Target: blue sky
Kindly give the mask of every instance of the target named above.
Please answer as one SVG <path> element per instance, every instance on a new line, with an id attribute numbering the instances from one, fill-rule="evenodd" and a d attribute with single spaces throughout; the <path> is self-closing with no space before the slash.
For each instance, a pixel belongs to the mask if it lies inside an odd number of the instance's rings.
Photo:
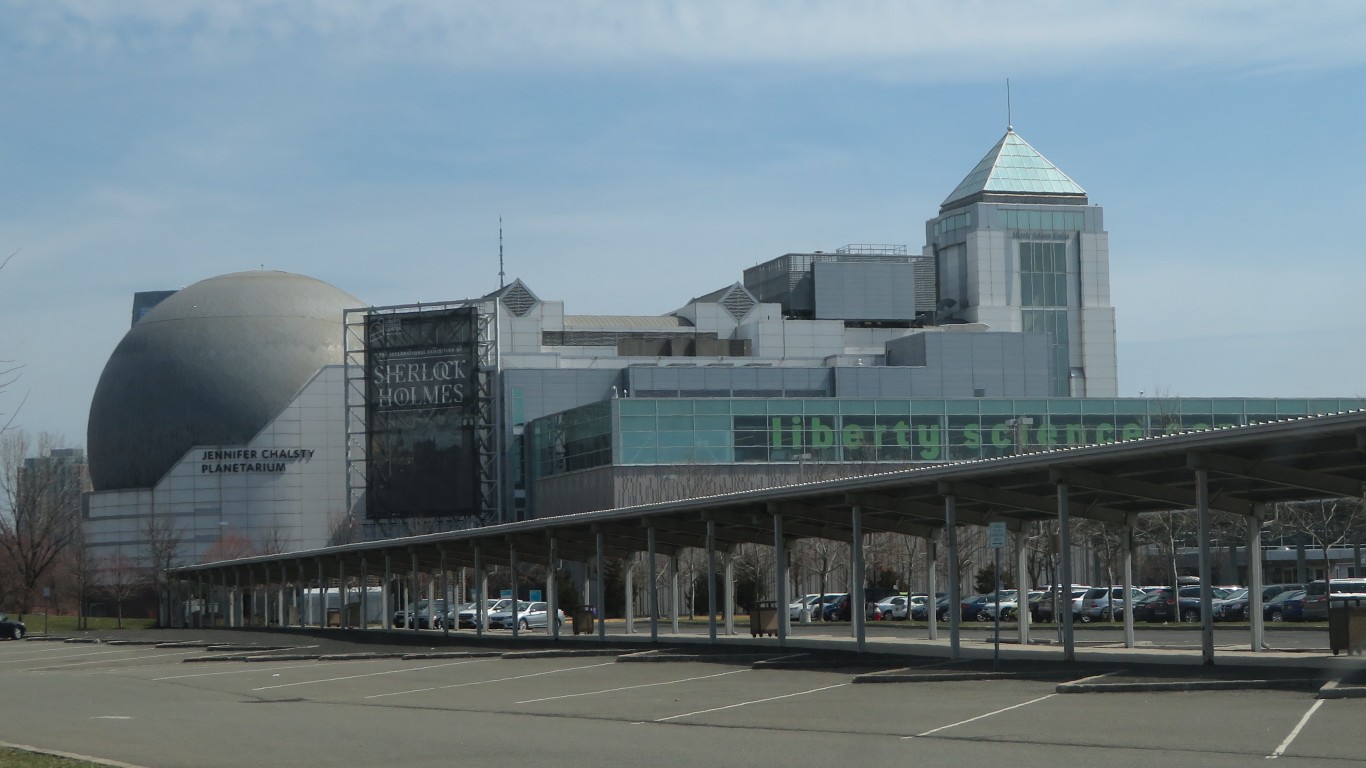
<path id="1" fill-rule="evenodd" d="M 1334 397 L 1366 396 L 1366 311 L 1359 296 L 1365 281 L 1366 164 L 1359 139 L 1366 113 L 1366 6 L 1358 2 L 955 2 L 692 2 L 276 0 L 0 0 L 0 258 L 15 253 L 0 277 L 0 357 L 24 364 L 22 379 L 0 396 L 0 411 L 20 410 L 20 425 L 83 444 L 89 401 L 105 361 L 126 331 L 134 291 L 181 287 L 218 274 L 264 267 L 313 275 L 376 305 L 446 300 L 486 293 L 497 286 L 498 217 L 503 216 L 507 272 L 572 313 L 663 313 L 741 278 L 741 269 L 789 251 L 832 250 L 847 243 L 924 244 L 924 221 L 1006 129 L 1005 79 L 1011 78 L 1015 130 L 1085 188 L 1106 213 L 1123 395 Z"/>

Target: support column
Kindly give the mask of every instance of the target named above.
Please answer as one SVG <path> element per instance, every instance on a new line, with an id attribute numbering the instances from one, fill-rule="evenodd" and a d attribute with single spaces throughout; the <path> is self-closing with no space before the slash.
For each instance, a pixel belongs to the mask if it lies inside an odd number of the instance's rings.
<path id="1" fill-rule="evenodd" d="M 927 622 L 927 637 L 931 640 L 937 640 L 938 636 L 937 599 L 937 574 L 939 542 L 938 544 L 937 535 L 926 539 L 926 564 L 928 599 L 926 616 Z"/>
<path id="2" fill-rule="evenodd" d="M 417 619 L 418 579 L 419 575 L 417 557 L 415 550 L 410 548 L 410 566 L 406 601 L 400 601 L 401 609 L 405 611 L 405 618 L 406 628 L 410 631 L 416 633 L 418 623 Z"/>
<path id="3" fill-rule="evenodd" d="M 316 559 L 318 579 L 318 586 L 320 602 L 320 610 L 318 627 L 322 629 L 327 627 L 327 615 L 328 597 L 330 591 L 325 578 L 323 563 L 321 558 Z"/>
<path id="4" fill-rule="evenodd" d="M 428 629 L 434 628 L 436 617 L 436 580 L 435 575 L 429 572 L 427 596 L 428 614 Z M 415 627 L 420 628 L 420 622 L 417 614 L 418 612 L 415 605 L 413 623 Z"/>
<path id="5" fill-rule="evenodd" d="M 279 593 L 279 618 L 278 623 L 281 628 L 288 626 L 288 603 L 286 598 L 287 593 L 292 594 L 292 590 L 289 590 L 288 582 L 289 582 L 287 566 L 285 562 L 281 560 L 280 566 L 281 579 Z"/>
<path id="6" fill-rule="evenodd" d="M 203 618 L 210 606 L 210 601 L 205 597 L 205 593 L 203 587 L 203 577 L 202 572 L 197 572 L 196 577 L 197 591 L 196 598 L 198 599 L 200 608 L 196 622 L 197 628 L 202 629 L 204 625 Z M 170 582 L 168 578 L 168 592 Z M 170 613 L 168 610 L 168 618 Z"/>
<path id="7" fill-rule="evenodd" d="M 559 640 L 559 607 L 557 585 L 557 566 L 558 558 L 556 537 L 551 533 L 548 542 L 547 577 L 545 588 L 546 595 L 547 629 L 548 633 L 553 640 Z"/>
<path id="8" fill-rule="evenodd" d="M 1028 566 L 1028 536 L 1025 528 L 1023 524 L 1015 531 L 1016 579 L 1018 597 L 1017 610 L 1017 639 L 1021 647 L 1028 647 L 1030 639 L 1030 628 L 1031 616 L 1028 603 L 1029 583 L 1030 576 Z"/>
<path id="9" fill-rule="evenodd" d="M 656 558 L 656 540 L 655 527 L 651 524 L 647 529 L 647 563 L 649 581 L 650 623 L 650 634 L 652 643 L 658 643 L 658 630 L 659 608 L 658 584 Z"/>
<path id="10" fill-rule="evenodd" d="M 233 628 L 242 628 L 241 617 L 241 581 L 240 572 L 234 569 L 233 573 L 234 579 L 234 587 L 232 593 L 232 608 L 234 621 Z"/>
<path id="11" fill-rule="evenodd" d="M 595 602 L 597 606 L 597 633 L 600 641 L 605 641 L 606 631 L 606 619 L 604 581 L 604 568 L 605 564 L 604 551 L 605 546 L 604 533 L 600 530 L 595 533 Z"/>
<path id="12" fill-rule="evenodd" d="M 734 618 L 735 598 L 734 589 L 735 585 L 734 572 L 734 552 L 728 549 L 723 558 L 724 584 L 724 612 L 725 626 L 724 631 L 727 636 L 735 635 Z"/>
<path id="13" fill-rule="evenodd" d="M 959 568 L 959 556 L 957 543 L 956 496 L 946 495 L 945 500 L 946 533 L 948 553 L 948 604 L 947 608 L 949 621 L 950 643 L 950 659 L 956 661 L 961 658 L 961 598 L 958 574 Z"/>
<path id="14" fill-rule="evenodd" d="M 671 555 L 669 561 L 670 574 L 671 630 L 672 634 L 676 635 L 680 633 L 679 623 L 680 603 L 680 590 L 679 557 L 676 548 Z"/>
<path id="15" fill-rule="evenodd" d="M 509 543 L 509 576 L 511 588 L 511 619 L 512 623 L 511 630 L 512 636 L 515 640 L 519 635 L 519 620 L 518 567 L 515 543 Z"/>
<path id="16" fill-rule="evenodd" d="M 391 592 L 393 588 L 392 562 L 390 553 L 386 551 L 384 555 L 384 564 L 383 583 L 381 595 L 382 599 L 382 627 L 386 630 L 392 629 L 392 605 Z"/>
<path id="17" fill-rule="evenodd" d="M 707 520 L 706 527 L 708 614 L 709 640 L 714 645 L 717 641 L 717 606 L 715 590 L 716 571 L 715 552 L 715 521 Z"/>
<path id="18" fill-rule="evenodd" d="M 1123 582 L 1123 610 L 1122 614 L 1124 629 L 1125 647 L 1131 649 L 1135 647 L 1134 623 L 1132 609 L 1135 602 L 1132 594 L 1133 590 L 1133 564 L 1134 516 L 1131 515 L 1122 532 Z M 1113 618 L 1113 595 L 1111 601 L 1111 615 Z"/>
<path id="19" fill-rule="evenodd" d="M 338 569 L 339 589 L 339 629 L 345 629 L 349 628 L 347 612 L 348 588 L 345 572 L 345 564 L 343 559 L 339 555 L 337 565 Z"/>
<path id="20" fill-rule="evenodd" d="M 481 638 L 487 626 L 488 581 L 486 569 L 481 562 L 481 548 L 477 543 L 474 547 L 474 568 L 477 585 L 477 604 L 475 618 L 476 635 Z"/>
<path id="21" fill-rule="evenodd" d="M 1261 530 L 1261 523 L 1264 518 L 1267 503 L 1258 503 L 1253 505 L 1253 515 L 1247 519 L 1247 536 L 1248 612 L 1250 632 L 1250 644 L 1252 652 L 1259 652 L 1265 649 L 1263 604 L 1262 598 L 1264 589 L 1262 565 Z"/>
<path id="22" fill-rule="evenodd" d="M 369 580 L 368 561 L 366 555 L 362 554 L 361 558 L 360 593 L 359 597 L 360 605 L 360 624 L 362 629 L 369 630 L 368 614 L 369 600 L 368 582 Z"/>
<path id="23" fill-rule="evenodd" d="M 453 613 L 458 616 L 458 604 L 452 597 L 450 593 L 449 576 L 447 562 L 446 551 L 444 547 L 439 547 L 440 587 L 441 594 L 440 603 L 443 608 L 440 614 L 440 619 L 443 637 L 449 638 L 449 615 Z M 430 612 L 432 622 L 436 621 L 436 608 L 434 603 Z M 555 614 L 547 614 L 550 618 Z M 554 623 L 548 619 L 548 624 Z"/>
<path id="24" fill-rule="evenodd" d="M 774 591 L 779 647 L 785 647 L 789 628 L 787 620 L 787 602 L 786 598 L 788 573 L 787 548 L 783 535 L 782 515 L 774 512 L 773 516 L 774 578 Z"/>
<path id="25" fill-rule="evenodd" d="M 865 602 L 864 556 L 861 507 L 854 504 L 851 508 L 851 530 L 850 553 L 851 572 L 850 577 L 850 598 L 849 605 L 852 633 L 856 641 L 857 650 L 861 653 L 866 651 Z M 785 613 L 787 606 L 782 606 Z"/>
<path id="26" fill-rule="evenodd" d="M 1211 567 L 1210 550 L 1211 522 L 1208 488 L 1208 471 L 1201 467 L 1195 469 L 1198 522 L 1198 548 L 1200 591 L 1200 610 L 1202 657 L 1204 665 L 1212 665 L 1214 661 Z"/>
<path id="27" fill-rule="evenodd" d="M 1075 662 L 1075 642 L 1072 611 L 1072 556 L 1070 530 L 1069 487 L 1066 482 L 1057 482 L 1058 521 L 1059 525 L 1059 584 L 1055 593 L 1056 607 L 1054 620 L 1059 623 L 1062 631 L 1063 649 L 1063 661 L 1068 662 Z"/>
<path id="28" fill-rule="evenodd" d="M 634 622 L 635 618 L 634 587 L 634 566 L 636 557 L 634 552 L 625 571 L 624 585 L 625 599 L 625 630 L 628 635 L 635 633 Z"/>
<path id="29" fill-rule="evenodd" d="M 298 620 L 297 626 L 302 629 L 306 626 L 307 594 L 305 571 L 305 564 L 303 560 L 295 561 L 297 577 L 295 584 L 295 598 L 298 609 L 296 616 Z"/>

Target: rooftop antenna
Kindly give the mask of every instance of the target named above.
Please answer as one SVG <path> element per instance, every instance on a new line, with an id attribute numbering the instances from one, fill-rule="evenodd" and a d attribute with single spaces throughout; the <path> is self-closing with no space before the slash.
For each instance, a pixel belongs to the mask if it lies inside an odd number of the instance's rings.
<path id="1" fill-rule="evenodd" d="M 505 283 L 504 265 L 503 242 L 502 220 L 500 213 L 499 218 L 499 285 L 500 289 L 504 287 Z"/>
<path id="2" fill-rule="evenodd" d="M 1006 78 L 1007 92 L 1007 132 L 1013 132 L 1013 125 L 1011 105 L 1011 96 L 1010 79 Z"/>

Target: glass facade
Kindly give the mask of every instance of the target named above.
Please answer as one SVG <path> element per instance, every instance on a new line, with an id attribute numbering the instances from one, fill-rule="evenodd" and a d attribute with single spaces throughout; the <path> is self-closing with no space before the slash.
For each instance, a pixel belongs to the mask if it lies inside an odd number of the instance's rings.
<path id="1" fill-rule="evenodd" d="M 632 398 L 605 401 L 533 421 L 530 426 L 532 471 L 539 477 L 613 464 L 613 445 L 618 446 L 617 465 L 874 462 L 937 462 L 991 458 L 1023 452 L 1136 439 L 1182 431 L 1241 425 L 1360 408 L 1356 399 L 1048 399 L 1026 400 L 960 399 L 928 400 L 856 399 L 658 399 Z"/>
<path id="2" fill-rule="evenodd" d="M 1033 333 L 1045 333 L 1050 335 L 1053 394 L 1059 397 L 1069 396 L 1070 348 L 1066 281 L 1067 241 L 1023 241 L 1018 243 L 1020 270 L 1021 314 L 1021 331 Z"/>
<path id="3" fill-rule="evenodd" d="M 1085 226 L 1085 213 L 1078 211 L 1039 210 L 1011 209 L 999 209 L 1000 222 L 1004 229 L 1038 231 L 1082 231 Z"/>

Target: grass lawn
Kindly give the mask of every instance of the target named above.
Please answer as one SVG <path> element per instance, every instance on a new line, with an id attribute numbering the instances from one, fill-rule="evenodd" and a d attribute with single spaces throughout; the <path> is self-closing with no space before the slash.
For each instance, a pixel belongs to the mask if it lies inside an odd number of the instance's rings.
<path id="1" fill-rule="evenodd" d="M 77 629 L 78 617 L 70 616 L 48 615 L 46 619 L 47 633 L 51 635 L 67 635 L 82 631 Z M 119 620 L 115 617 L 92 617 L 86 619 L 88 631 L 110 631 L 119 629 Z M 44 630 L 44 616 L 40 613 L 24 614 L 23 620 L 27 627 L 29 634 L 41 634 Z M 142 618 L 132 618 L 124 617 L 121 627 L 125 630 L 142 630 L 155 626 L 155 620 Z M 7 763 L 0 762 L 1 767 Z"/>
<path id="2" fill-rule="evenodd" d="M 98 768 L 98 764 L 38 753 L 34 753 L 10 748 L 0 747 L 0 768 Z"/>

